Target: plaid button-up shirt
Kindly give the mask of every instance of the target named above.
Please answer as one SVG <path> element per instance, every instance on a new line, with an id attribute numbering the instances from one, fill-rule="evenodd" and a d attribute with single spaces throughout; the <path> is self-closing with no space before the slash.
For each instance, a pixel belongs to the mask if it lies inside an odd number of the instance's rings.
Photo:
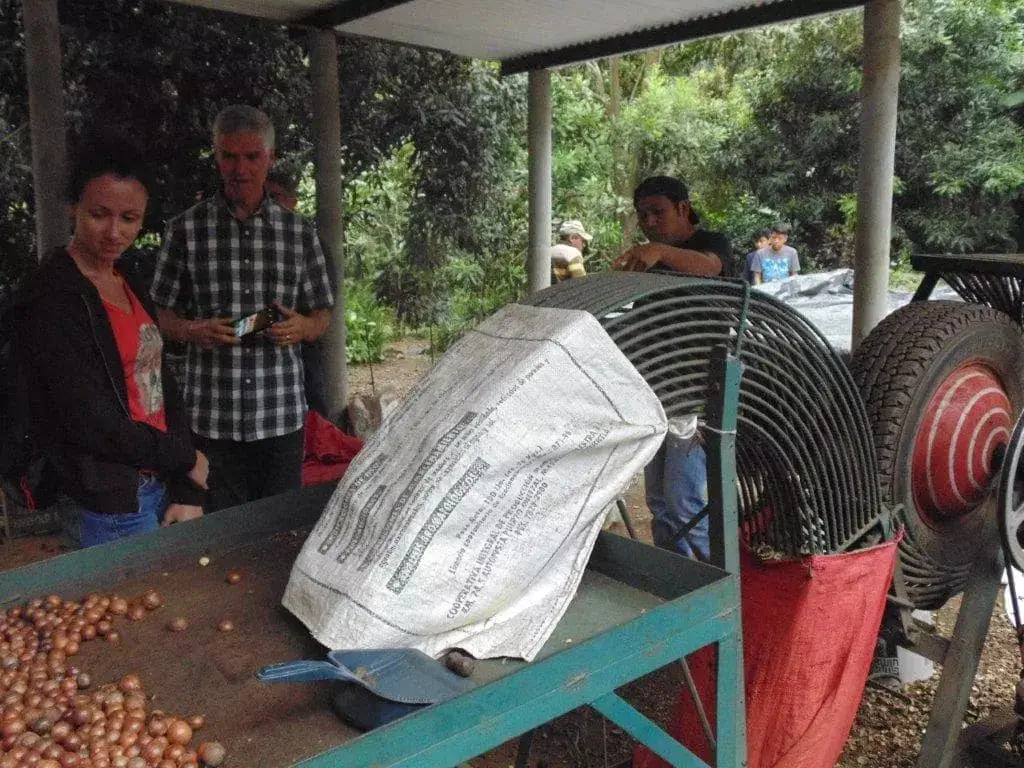
<path id="1" fill-rule="evenodd" d="M 233 217 L 223 196 L 219 194 L 182 213 L 170 222 L 157 262 L 152 294 L 157 305 L 194 318 L 242 318 L 277 303 L 304 313 L 334 306 L 324 253 L 312 226 L 266 197 L 257 212 L 242 222 Z M 206 438 L 251 441 L 292 433 L 303 426 L 306 410 L 301 353 L 298 346 L 279 346 L 259 333 L 236 346 L 203 347 L 188 343 L 183 386 L 184 399 L 193 431 Z"/>

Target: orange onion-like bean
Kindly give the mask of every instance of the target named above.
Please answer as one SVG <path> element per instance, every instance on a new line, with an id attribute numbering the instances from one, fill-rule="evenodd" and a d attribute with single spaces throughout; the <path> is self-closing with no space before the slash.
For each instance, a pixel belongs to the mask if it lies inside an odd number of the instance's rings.
<path id="1" fill-rule="evenodd" d="M 204 742 L 199 746 L 198 755 L 203 764 L 212 768 L 219 768 L 223 763 L 226 757 L 227 751 L 219 742 L 214 741 L 212 742 Z"/>
<path id="2" fill-rule="evenodd" d="M 185 745 L 191 740 L 193 734 L 191 728 L 187 722 L 177 719 L 173 719 L 169 724 L 166 736 L 170 742 Z"/>

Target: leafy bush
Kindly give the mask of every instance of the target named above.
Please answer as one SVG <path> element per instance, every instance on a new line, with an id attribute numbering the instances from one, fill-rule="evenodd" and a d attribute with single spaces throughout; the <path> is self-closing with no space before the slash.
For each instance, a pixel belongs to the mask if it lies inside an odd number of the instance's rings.
<path id="1" fill-rule="evenodd" d="M 346 298 L 347 360 L 351 363 L 361 363 L 378 362 L 383 359 L 386 346 L 396 335 L 397 323 L 394 312 L 391 308 L 378 302 L 370 284 L 347 281 L 346 286 Z"/>
<path id="2" fill-rule="evenodd" d="M 452 258 L 441 273 L 451 295 L 450 313 L 446 319 L 431 328 L 431 351 L 435 353 L 444 351 L 467 331 L 507 304 L 517 301 L 525 294 L 526 270 L 522 258 L 480 260 L 464 254 Z"/>

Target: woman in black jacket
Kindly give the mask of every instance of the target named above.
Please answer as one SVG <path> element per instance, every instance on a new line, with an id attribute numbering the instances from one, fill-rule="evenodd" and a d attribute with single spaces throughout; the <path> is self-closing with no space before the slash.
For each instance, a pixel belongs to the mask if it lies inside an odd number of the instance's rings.
<path id="1" fill-rule="evenodd" d="M 208 471 L 206 457 L 192 446 L 180 398 L 164 362 L 162 342 L 148 288 L 132 273 L 117 269 L 118 258 L 133 244 L 141 229 L 148 197 L 148 176 L 141 154 L 127 143 L 103 138 L 83 146 L 73 167 L 70 187 L 74 232 L 69 245 L 53 252 L 22 293 L 19 343 L 32 385 L 32 411 L 36 435 L 63 491 L 74 501 L 82 523 L 81 546 L 85 547 L 201 516 Z"/>

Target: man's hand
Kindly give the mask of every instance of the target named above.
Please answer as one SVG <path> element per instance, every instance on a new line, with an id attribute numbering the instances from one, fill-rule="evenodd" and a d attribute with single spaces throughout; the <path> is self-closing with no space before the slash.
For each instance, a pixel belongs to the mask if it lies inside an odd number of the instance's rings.
<path id="1" fill-rule="evenodd" d="M 703 276 L 712 276 L 720 274 L 722 267 L 722 262 L 716 254 L 683 249 L 660 243 L 646 243 L 631 248 L 612 264 L 612 268 L 627 271 L 646 271 L 659 263 L 679 273 Z"/>
<path id="2" fill-rule="evenodd" d="M 641 272 L 645 271 L 661 261 L 665 261 L 668 254 L 681 250 L 661 243 L 646 243 L 630 248 L 611 265 L 612 269 Z"/>
<path id="3" fill-rule="evenodd" d="M 191 480 L 204 489 L 208 490 L 209 463 L 207 457 L 200 450 L 195 451 L 196 456 L 194 464 L 188 475 Z"/>
<path id="4" fill-rule="evenodd" d="M 273 324 L 267 331 L 272 340 L 280 346 L 286 346 L 313 339 L 309 337 L 309 319 L 297 311 L 275 302 L 274 306 L 280 311 L 284 319 Z"/>
<path id="5" fill-rule="evenodd" d="M 643 271 L 644 267 L 642 261 L 638 260 L 633 252 L 634 249 L 629 249 L 618 258 L 611 263 L 610 269 L 620 271 Z"/>
<path id="6" fill-rule="evenodd" d="M 203 515 L 203 509 L 199 506 L 173 503 L 165 510 L 162 527 L 167 527 L 175 523 L 184 522 L 198 518 Z"/>
<path id="7" fill-rule="evenodd" d="M 212 318 L 208 319 L 190 321 L 188 340 L 192 341 L 203 347 L 210 348 L 223 345 L 236 345 L 241 342 L 234 332 L 234 320 L 227 318 Z"/>
<path id="8" fill-rule="evenodd" d="M 327 309 L 315 310 L 307 316 L 295 310 L 275 302 L 274 306 L 284 315 L 284 319 L 272 325 L 267 332 L 271 339 L 279 345 L 285 346 L 302 342 L 310 342 L 319 338 L 326 330 L 330 322 L 331 310 Z"/>
<path id="9" fill-rule="evenodd" d="M 174 309 L 158 308 L 158 320 L 160 329 L 165 338 L 175 341 L 194 343 L 204 347 L 214 347 L 222 345 L 236 345 L 240 343 L 233 330 L 233 320 L 226 318 L 216 318 L 191 320 L 178 316 Z"/>

